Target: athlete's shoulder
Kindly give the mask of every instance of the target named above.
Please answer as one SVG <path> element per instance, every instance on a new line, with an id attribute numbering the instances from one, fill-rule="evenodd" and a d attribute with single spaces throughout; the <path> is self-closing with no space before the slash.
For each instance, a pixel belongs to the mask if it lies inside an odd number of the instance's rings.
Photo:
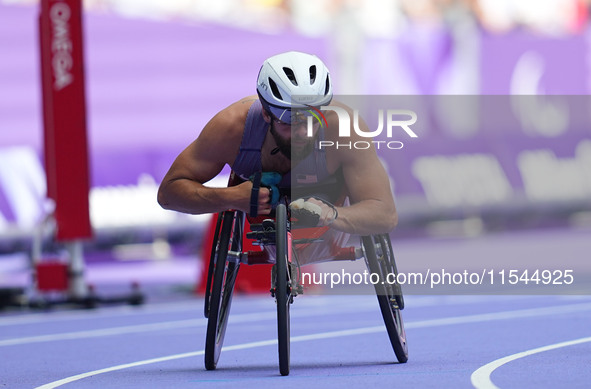
<path id="1" fill-rule="evenodd" d="M 220 111 L 215 117 L 225 121 L 229 123 L 235 121 L 240 121 L 244 122 L 250 108 L 253 103 L 258 100 L 256 96 L 248 96 L 237 101 L 231 104 L 225 108 Z"/>
<path id="2" fill-rule="evenodd" d="M 252 95 L 243 98 L 231 104 L 227 109 L 238 111 L 244 111 L 248 112 L 251 106 L 254 102 L 258 101 L 258 97 L 256 95 Z"/>
<path id="3" fill-rule="evenodd" d="M 233 135 L 240 136 L 242 134 L 250 106 L 257 100 L 256 96 L 250 96 L 239 100 L 231 104 L 217 113 L 209 122 L 206 126 L 205 130 L 209 132 L 219 133 L 221 132 L 231 137 Z"/>

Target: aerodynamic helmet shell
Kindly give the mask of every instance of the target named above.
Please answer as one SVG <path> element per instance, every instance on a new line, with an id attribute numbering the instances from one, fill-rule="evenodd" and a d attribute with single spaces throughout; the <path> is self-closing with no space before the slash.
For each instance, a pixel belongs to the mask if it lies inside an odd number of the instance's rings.
<path id="1" fill-rule="evenodd" d="M 270 57 L 263 64 L 259 72 L 257 83 L 257 92 L 264 108 L 282 121 L 288 121 L 287 116 L 291 117 L 289 110 L 311 106 L 318 107 L 329 104 L 332 99 L 332 85 L 329 72 L 326 66 L 317 56 L 295 51 L 291 51 Z"/>

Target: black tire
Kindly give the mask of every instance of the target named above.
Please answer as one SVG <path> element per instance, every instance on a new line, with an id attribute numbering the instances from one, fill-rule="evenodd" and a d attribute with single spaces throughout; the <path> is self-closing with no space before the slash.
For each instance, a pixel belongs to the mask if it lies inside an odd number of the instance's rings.
<path id="1" fill-rule="evenodd" d="M 405 330 L 400 309 L 404 306 L 400 285 L 396 284 L 392 285 L 387 282 L 387 278 L 389 273 L 398 275 L 389 235 L 375 235 L 362 237 L 362 245 L 364 252 L 367 265 L 371 273 L 379 275 L 379 280 L 374 284 L 380 309 L 391 344 L 397 358 L 400 363 L 406 363 L 408 359 L 408 350 Z"/>
<path id="2" fill-rule="evenodd" d="M 215 370 L 221 352 L 229 315 L 234 287 L 240 264 L 239 262 L 228 260 L 228 251 L 242 252 L 243 213 L 234 211 L 225 211 L 223 215 L 221 230 L 218 237 L 214 239 L 214 246 L 211 251 L 215 253 L 214 260 L 213 280 L 210 293 L 208 319 L 205 347 L 205 366 L 207 370 Z"/>
<path id="3" fill-rule="evenodd" d="M 280 374 L 284 376 L 289 375 L 290 365 L 290 303 L 292 298 L 291 293 L 291 284 L 289 268 L 288 242 L 287 223 L 287 213 L 285 205 L 281 204 L 277 206 L 276 215 L 276 269 L 277 273 L 276 280 L 276 292 L 275 292 L 277 307 L 278 339 L 279 364 Z"/>
<path id="4" fill-rule="evenodd" d="M 390 236 L 386 234 L 378 236 L 381 247 L 385 247 L 387 250 L 386 252 L 387 256 L 384 262 L 384 268 L 386 272 L 390 274 L 394 274 L 398 277 L 398 272 L 392 247 Z M 404 310 L 404 298 L 402 292 L 401 286 L 397 283 L 395 284 L 391 284 L 392 289 L 392 293 L 394 294 L 397 303 L 400 310 Z"/>
<path id="5" fill-rule="evenodd" d="M 211 288 L 213 280 L 213 272 L 215 268 L 215 264 L 217 256 L 217 249 L 219 241 L 221 225 L 223 220 L 223 213 L 216 214 L 216 225 L 210 254 L 205 293 L 204 300 L 205 301 L 204 308 L 204 315 L 207 319 L 209 315 L 209 309 Z"/>

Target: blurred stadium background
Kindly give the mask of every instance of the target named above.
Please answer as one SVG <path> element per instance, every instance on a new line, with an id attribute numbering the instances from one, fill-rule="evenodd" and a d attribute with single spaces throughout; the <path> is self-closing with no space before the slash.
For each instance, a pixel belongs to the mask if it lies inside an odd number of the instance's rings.
<path id="1" fill-rule="evenodd" d="M 315 53 L 325 60 L 333 76 L 336 93 L 343 95 L 580 96 L 588 95 L 591 89 L 591 32 L 588 21 L 591 0 L 244 0 L 88 0 L 84 2 L 84 36 L 91 179 L 91 218 L 96 238 L 85 244 L 87 262 L 98 261 L 114 262 L 127 259 L 173 263 L 184 257 L 179 279 L 188 280 L 197 277 L 199 250 L 210 217 L 181 215 L 161 210 L 156 202 L 157 185 L 177 154 L 194 139 L 211 116 L 240 97 L 255 93 L 256 74 L 264 58 L 289 49 Z M 472 236 L 501 229 L 557 226 L 582 229 L 591 225 L 591 131 L 589 126 L 542 126 L 505 128 L 492 148 L 487 137 L 470 126 L 458 126 L 437 134 L 436 145 L 403 155 L 404 162 L 396 164 L 392 173 L 401 220 L 399 236 L 434 235 Z M 37 23 L 38 1 L 0 0 L 0 286 L 18 284 L 30 250 L 31 240 L 45 212 L 45 181 L 42 162 L 42 117 Z M 536 108 L 558 109 L 562 105 L 556 100 L 537 102 Z M 117 279 L 111 272 L 105 279 Z"/>

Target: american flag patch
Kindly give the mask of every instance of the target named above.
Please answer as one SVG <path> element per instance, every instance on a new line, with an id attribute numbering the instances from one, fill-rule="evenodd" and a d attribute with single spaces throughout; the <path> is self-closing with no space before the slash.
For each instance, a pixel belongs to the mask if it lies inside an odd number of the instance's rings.
<path id="1" fill-rule="evenodd" d="M 317 183 L 318 179 L 317 175 L 300 174 L 296 174 L 296 182 L 299 184 L 306 184 Z"/>

